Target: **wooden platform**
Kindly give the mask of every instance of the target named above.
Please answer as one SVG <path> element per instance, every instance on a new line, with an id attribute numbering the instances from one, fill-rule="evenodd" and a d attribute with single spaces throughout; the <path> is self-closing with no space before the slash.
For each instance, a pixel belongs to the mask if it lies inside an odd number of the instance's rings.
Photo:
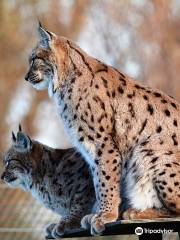
<path id="1" fill-rule="evenodd" d="M 157 240 L 162 239 L 162 234 L 170 232 L 170 231 L 175 232 L 180 234 L 180 218 L 174 218 L 172 219 L 160 219 L 156 220 L 130 221 L 124 220 L 109 224 L 106 225 L 106 228 L 102 235 L 102 236 L 123 235 L 133 235 L 135 234 L 135 230 L 139 227 L 143 229 L 143 234 L 139 235 L 139 239 L 144 240 L 148 239 Z M 87 231 L 82 229 L 78 229 L 67 233 L 61 238 L 71 238 L 92 237 L 89 231 Z M 156 233 L 151 232 L 155 229 Z M 48 239 L 52 239 L 54 238 L 50 238 Z"/>

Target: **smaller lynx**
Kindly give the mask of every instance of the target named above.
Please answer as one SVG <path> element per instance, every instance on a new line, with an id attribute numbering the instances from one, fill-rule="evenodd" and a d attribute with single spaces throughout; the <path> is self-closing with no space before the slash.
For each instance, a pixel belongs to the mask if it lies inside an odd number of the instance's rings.
<path id="1" fill-rule="evenodd" d="M 93 185 L 86 162 L 82 159 L 81 155 L 72 148 L 68 149 L 54 149 L 46 146 L 36 141 L 30 139 L 26 134 L 22 132 L 20 127 L 16 137 L 13 133 L 12 138 L 13 143 L 10 149 L 6 153 L 4 158 L 5 170 L 1 177 L 10 187 L 19 187 L 26 191 L 32 192 L 30 193 L 48 208 L 49 208 L 58 214 L 62 217 L 58 224 L 51 224 L 46 230 L 47 238 L 51 236 L 55 238 L 58 238 L 70 229 L 79 228 L 81 219 L 86 214 L 91 213 L 95 202 L 95 195 Z"/>

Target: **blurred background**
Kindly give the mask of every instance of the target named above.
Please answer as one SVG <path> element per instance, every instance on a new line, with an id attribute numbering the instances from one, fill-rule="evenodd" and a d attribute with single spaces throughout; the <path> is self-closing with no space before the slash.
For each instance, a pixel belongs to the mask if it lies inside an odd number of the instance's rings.
<path id="1" fill-rule="evenodd" d="M 0 158 L 10 145 L 10 134 L 12 130 L 16 131 L 20 122 L 30 136 L 50 146 L 64 148 L 70 146 L 70 142 L 63 132 L 63 127 L 56 114 L 56 110 L 46 92 L 37 92 L 23 79 L 28 67 L 28 56 L 37 41 L 37 24 L 39 19 L 48 30 L 74 40 L 88 53 L 119 69 L 123 72 L 143 83 L 152 87 L 158 88 L 180 100 L 180 0 L 124 0 L 118 1 L 112 0 L 0 0 L 0 117 L 1 121 L 0 128 Z M 57 220 L 56 216 L 34 201 L 30 195 L 19 190 L 8 189 L 2 182 L 0 188 L 0 239 L 23 239 L 43 239 L 42 228 L 45 224 Z M 0 161 L 0 173 L 2 170 L 2 161 Z M 137 239 L 128 236 L 124 239 Z M 114 240 L 120 237 L 113 237 Z"/>

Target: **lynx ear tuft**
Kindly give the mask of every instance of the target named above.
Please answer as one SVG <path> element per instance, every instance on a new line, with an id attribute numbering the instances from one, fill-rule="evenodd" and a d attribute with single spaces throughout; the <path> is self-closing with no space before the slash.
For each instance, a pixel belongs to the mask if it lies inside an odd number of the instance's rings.
<path id="1" fill-rule="evenodd" d="M 19 124 L 19 132 L 23 131 L 22 130 L 21 124 Z"/>
<path id="2" fill-rule="evenodd" d="M 55 38 L 55 34 L 52 33 L 48 31 L 43 28 L 41 23 L 39 21 L 38 32 L 40 42 L 40 46 L 43 48 L 48 49 L 51 47 L 51 43 L 54 38 Z"/>
<path id="3" fill-rule="evenodd" d="M 13 131 L 12 132 L 12 140 L 15 144 L 16 140 L 16 137 Z"/>
<path id="4" fill-rule="evenodd" d="M 43 28 L 41 23 L 39 19 L 38 21 L 38 26 L 41 28 Z"/>

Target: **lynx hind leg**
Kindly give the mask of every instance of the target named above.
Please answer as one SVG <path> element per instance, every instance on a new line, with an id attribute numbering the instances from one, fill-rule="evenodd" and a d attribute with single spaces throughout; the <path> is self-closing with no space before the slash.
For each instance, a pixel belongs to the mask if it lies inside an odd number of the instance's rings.
<path id="1" fill-rule="evenodd" d="M 131 208 L 140 211 L 144 211 L 148 209 L 159 209 L 159 210 L 163 208 L 167 210 L 172 217 L 175 214 L 180 216 L 180 190 L 180 155 L 168 150 L 162 149 L 159 150 L 157 144 L 149 140 L 148 140 L 136 148 L 133 153 L 132 157 L 129 161 L 127 165 L 126 170 L 124 178 L 125 180 L 125 191 L 130 204 L 129 208 Z M 154 145 L 155 151 L 153 148 Z"/>
<path id="2" fill-rule="evenodd" d="M 151 164 L 148 170 L 149 180 L 145 182 L 145 185 L 143 193 L 147 193 L 148 198 L 146 198 L 146 202 L 150 201 L 153 205 L 150 207 L 142 211 L 135 208 L 134 207 L 129 209 L 122 214 L 123 219 L 145 219 L 164 218 L 168 218 L 178 216 L 180 216 L 180 164 L 177 160 L 177 155 L 170 152 L 163 154 L 158 154 L 158 157 L 154 156 L 151 161 Z M 152 208 L 154 204 L 157 208 Z M 161 202 L 161 207 L 158 203 L 158 200 L 160 204 Z M 152 178 L 152 184 L 150 183 Z M 150 187 L 153 189 L 155 190 L 151 190 Z M 160 162 L 155 162 L 158 160 Z M 141 183 L 141 180 L 138 182 Z M 137 198 L 139 197 L 137 194 Z M 135 188 L 136 190 L 136 185 Z M 152 193 L 154 194 L 149 194 Z M 140 205 L 139 208 L 140 210 Z"/>
<path id="3" fill-rule="evenodd" d="M 162 209 L 152 209 L 154 208 L 143 210 L 145 211 L 140 211 L 135 209 L 129 208 L 129 209 L 124 212 L 123 211 L 122 218 L 125 220 L 131 220 L 146 219 L 150 219 L 163 218 L 167 218 L 172 217 L 169 212 L 165 209 L 164 208 Z"/>
<path id="4" fill-rule="evenodd" d="M 179 159 L 177 159 L 177 155 L 173 154 L 172 156 L 171 154 L 171 161 L 164 163 L 161 167 L 156 173 L 155 177 L 153 179 L 155 187 L 156 190 L 160 200 L 162 202 L 163 206 L 170 210 L 170 211 L 178 216 L 180 216 L 180 155 L 178 154 Z"/>

